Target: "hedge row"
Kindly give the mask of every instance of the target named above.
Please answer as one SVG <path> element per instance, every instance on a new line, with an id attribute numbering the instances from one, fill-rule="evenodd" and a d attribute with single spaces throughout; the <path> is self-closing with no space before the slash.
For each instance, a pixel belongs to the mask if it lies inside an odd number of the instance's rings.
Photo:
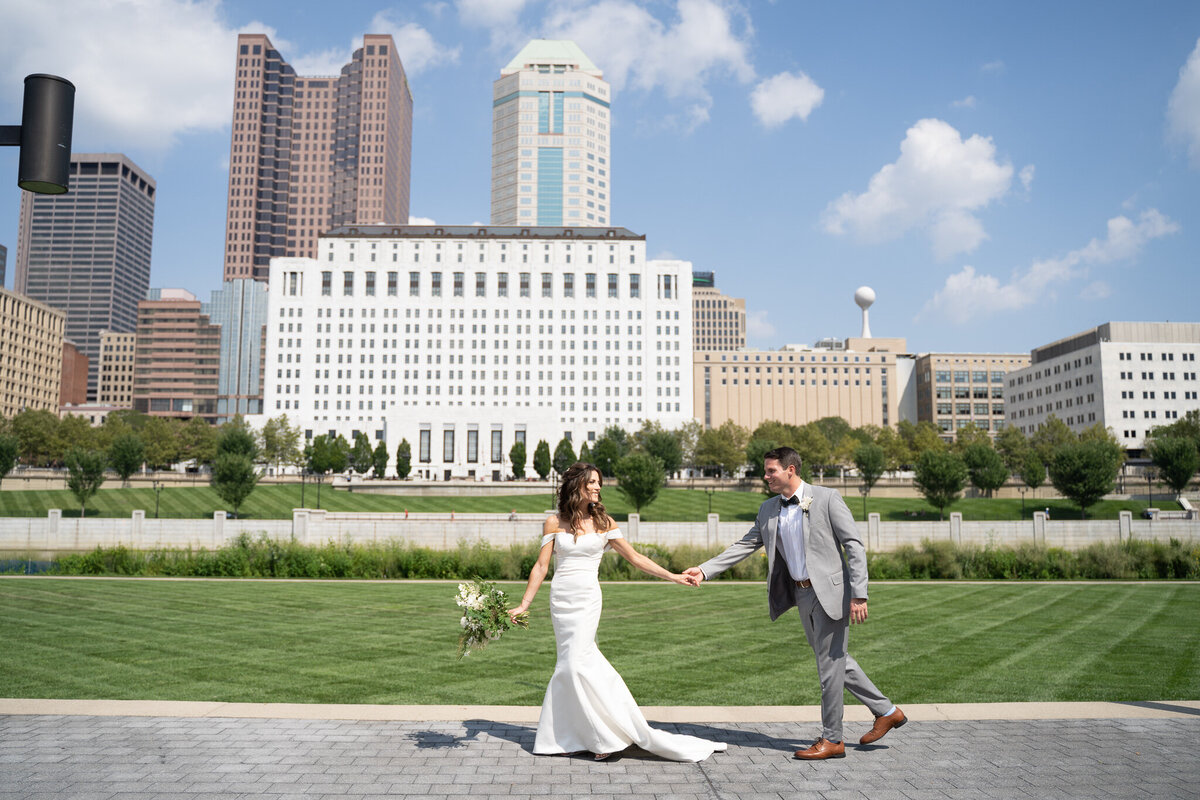
<path id="1" fill-rule="evenodd" d="M 394 543 L 307 545 L 244 534 L 218 550 L 169 549 L 137 552 L 123 547 L 99 548 L 90 553 L 63 555 L 49 567 L 46 574 L 75 575 L 401 579 L 464 579 L 476 576 L 494 580 L 525 580 L 537 558 L 537 543 L 497 548 L 481 543 L 444 551 Z M 1200 543 L 1184 543 L 1173 539 L 1168 543 L 1135 540 L 1121 543 L 1097 543 L 1077 552 L 1024 544 L 1018 547 L 957 546 L 952 543 L 924 541 L 920 547 L 906 546 L 890 553 L 869 554 L 869 574 L 874 579 L 1200 579 Z M 637 544 L 637 549 L 668 569 L 678 572 L 715 555 L 720 549 L 683 546 L 670 549 L 652 544 Z M 601 561 L 600 578 L 606 580 L 651 579 L 611 552 Z M 722 575 L 720 579 L 763 580 L 766 576 L 766 557 L 761 551 Z"/>

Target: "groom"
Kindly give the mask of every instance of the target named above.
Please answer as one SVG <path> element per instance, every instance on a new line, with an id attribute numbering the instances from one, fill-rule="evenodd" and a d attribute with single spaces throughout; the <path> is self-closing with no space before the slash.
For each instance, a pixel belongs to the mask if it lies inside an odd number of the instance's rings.
<path id="1" fill-rule="evenodd" d="M 809 747 L 793 754 L 796 759 L 815 760 L 843 757 L 843 688 L 847 689 L 876 715 L 873 727 L 859 742 L 867 745 L 906 723 L 906 715 L 880 692 L 845 649 L 849 622 L 861 623 L 867 620 L 867 565 L 865 551 L 852 515 L 840 495 L 830 488 L 808 485 L 800 478 L 801 458 L 795 450 L 783 446 L 764 454 L 765 481 L 775 495 L 762 504 L 750 532 L 713 559 L 684 571 L 698 580 L 711 579 L 765 545 L 767 555 L 769 609 L 772 622 L 794 605 L 798 608 L 808 641 L 815 654 L 822 694 L 822 736 Z"/>

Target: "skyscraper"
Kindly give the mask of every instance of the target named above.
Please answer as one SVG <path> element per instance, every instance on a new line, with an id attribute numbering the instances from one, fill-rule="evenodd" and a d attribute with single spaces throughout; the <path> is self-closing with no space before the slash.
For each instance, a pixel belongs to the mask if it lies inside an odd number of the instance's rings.
<path id="1" fill-rule="evenodd" d="M 573 41 L 535 39 L 528 43 L 501 72 L 501 77 L 494 83 L 491 224 L 511 226 L 611 226 L 609 128 L 610 89 L 601 72 Z"/>
<path id="2" fill-rule="evenodd" d="M 66 312 L 66 335 L 89 359 L 88 400 L 96 398 L 101 331 L 133 332 L 137 324 L 137 306 L 149 285 L 155 199 L 155 181 L 123 154 L 72 154 L 69 169 L 69 193 L 57 195 L 22 193 L 19 223 L 15 279 L 16 291 Z"/>
<path id="3" fill-rule="evenodd" d="M 232 131 L 224 279 L 267 279 L 270 258 L 278 256 L 315 256 L 317 234 L 336 226 L 372 223 L 407 225 L 409 210 L 412 97 L 392 36 L 368 34 L 337 77 L 300 77 L 282 58 L 264 34 L 240 34 L 238 40 Z"/>
<path id="4" fill-rule="evenodd" d="M 208 303 L 201 304 L 201 313 L 208 316 L 211 323 L 220 327 L 220 358 L 217 404 L 218 423 L 228 421 L 238 414 L 262 414 L 263 374 L 262 361 L 265 344 L 265 327 L 267 323 L 267 287 L 264 282 L 247 279 L 225 281 L 221 289 L 212 292 Z M 281 334 L 285 328 L 281 320 L 279 327 Z"/>

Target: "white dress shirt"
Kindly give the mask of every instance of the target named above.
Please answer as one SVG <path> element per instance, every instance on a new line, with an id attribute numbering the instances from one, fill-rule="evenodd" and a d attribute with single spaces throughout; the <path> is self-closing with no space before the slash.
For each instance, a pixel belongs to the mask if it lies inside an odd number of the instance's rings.
<path id="1" fill-rule="evenodd" d="M 799 581 L 808 579 L 802 533 L 803 513 L 799 505 L 781 505 L 777 534 L 777 554 L 782 553 L 793 580 Z M 805 485 L 802 481 L 794 496 L 803 498 Z M 780 495 L 785 502 L 790 496 Z"/>

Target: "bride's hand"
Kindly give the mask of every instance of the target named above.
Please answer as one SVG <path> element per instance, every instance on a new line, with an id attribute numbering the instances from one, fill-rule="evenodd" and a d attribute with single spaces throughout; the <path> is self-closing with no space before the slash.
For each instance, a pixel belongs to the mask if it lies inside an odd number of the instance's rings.
<path id="1" fill-rule="evenodd" d="M 684 574 L 673 574 L 669 577 L 671 581 L 678 584 L 688 586 L 698 586 L 698 583 L 692 576 Z"/>
<path id="2" fill-rule="evenodd" d="M 528 612 L 529 605 L 527 603 L 523 603 L 518 606 L 509 610 L 510 621 L 511 619 L 514 623 L 517 617 Z"/>

